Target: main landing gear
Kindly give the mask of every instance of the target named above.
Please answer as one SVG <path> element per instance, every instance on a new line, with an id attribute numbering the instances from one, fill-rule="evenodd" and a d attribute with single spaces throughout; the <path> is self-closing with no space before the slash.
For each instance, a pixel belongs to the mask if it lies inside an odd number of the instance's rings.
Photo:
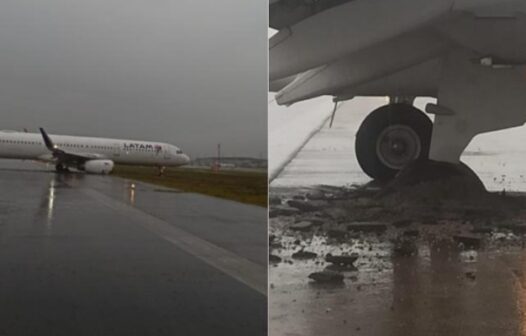
<path id="1" fill-rule="evenodd" d="M 160 166 L 158 167 L 159 171 L 158 176 L 162 177 L 163 175 L 164 177 L 164 174 L 166 167 L 162 166 Z"/>
<path id="2" fill-rule="evenodd" d="M 62 164 L 56 164 L 55 169 L 57 173 L 65 173 L 69 172 L 69 171 L 68 167 Z"/>
<path id="3" fill-rule="evenodd" d="M 413 161 L 426 159 L 428 158 L 433 125 L 430 119 L 420 110 L 406 103 L 396 103 L 383 106 L 370 113 L 361 125 L 356 135 L 355 150 L 357 159 L 363 171 L 372 178 L 383 181 L 391 180 L 399 171 Z"/>

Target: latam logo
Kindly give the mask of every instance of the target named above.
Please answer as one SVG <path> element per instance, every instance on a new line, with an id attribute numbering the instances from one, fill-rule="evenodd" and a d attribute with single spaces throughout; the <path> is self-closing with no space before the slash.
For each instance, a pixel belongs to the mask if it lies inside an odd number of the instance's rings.
<path id="1" fill-rule="evenodd" d="M 124 143 L 123 146 L 124 150 L 128 151 L 133 150 L 142 150 L 159 152 L 163 149 L 161 145 L 155 145 L 139 143 Z"/>

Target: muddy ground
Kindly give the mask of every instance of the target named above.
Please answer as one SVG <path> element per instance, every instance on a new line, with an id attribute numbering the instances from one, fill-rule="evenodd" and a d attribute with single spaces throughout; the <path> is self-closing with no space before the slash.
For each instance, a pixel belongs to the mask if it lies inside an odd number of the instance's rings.
<path id="1" fill-rule="evenodd" d="M 526 227 L 526 195 L 518 193 L 497 192 L 487 193 L 457 180 L 422 184 L 387 192 L 385 186 L 372 183 L 342 187 L 325 186 L 298 188 L 271 188 L 269 253 L 270 265 L 270 335 L 513 335 L 522 334 L 526 295 L 522 288 L 526 269 L 523 265 Z"/>
<path id="2" fill-rule="evenodd" d="M 476 183 L 468 187 L 465 183 L 416 187 L 411 192 L 397 193 L 378 197 L 379 186 L 368 184 L 370 178 L 361 170 L 354 153 L 355 132 L 373 107 L 364 106 L 364 100 L 356 99 L 342 105 L 331 128 L 328 124 L 313 136 L 271 184 L 271 256 L 269 303 L 269 330 L 271 335 L 502 335 L 526 335 L 526 250 L 522 248 L 526 186 L 526 128 L 522 127 L 476 136 L 461 158 L 476 174 L 493 194 L 482 194 Z M 354 266 L 335 266 L 324 257 L 330 253 L 334 262 L 342 255 Z M 296 123 L 282 127 L 286 137 L 291 128 L 305 126 Z M 362 226 L 362 231 L 348 228 L 357 222 Z M 301 202 L 295 203 L 296 209 L 288 204 L 289 199 Z M 293 254 L 301 250 L 317 254 L 301 253 L 293 258 Z M 270 155 L 271 167 L 274 153 L 271 142 Z M 320 274 L 328 267 L 333 272 Z M 447 187 L 456 187 L 454 193 Z"/>

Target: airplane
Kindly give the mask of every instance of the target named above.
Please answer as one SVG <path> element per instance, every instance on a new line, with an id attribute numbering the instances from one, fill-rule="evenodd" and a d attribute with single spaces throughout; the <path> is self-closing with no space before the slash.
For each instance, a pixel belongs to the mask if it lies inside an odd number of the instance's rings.
<path id="1" fill-rule="evenodd" d="M 389 96 L 389 103 L 369 113 L 356 133 L 355 153 L 362 170 L 372 178 L 389 181 L 401 170 L 414 160 L 429 160 L 459 165 L 461 155 L 472 139 L 479 134 L 523 125 L 526 121 L 526 0 L 332 0 L 316 1 L 294 0 L 269 0 L 269 26 L 279 31 L 269 39 L 269 90 L 275 92 L 277 104 L 286 105 L 324 95 L 333 96 L 334 104 L 360 96 Z M 423 111 L 413 106 L 416 97 L 435 97 L 436 103 L 428 103 Z M 434 123 L 427 115 L 434 115 Z"/>
<path id="2" fill-rule="evenodd" d="M 0 131 L 0 158 L 11 159 L 32 160 L 55 164 L 55 168 L 58 173 L 66 172 L 71 168 L 94 174 L 109 174 L 113 169 L 115 164 L 151 166 L 159 167 L 159 172 L 161 176 L 166 166 L 181 166 L 189 163 L 190 159 L 181 149 L 173 145 L 165 143 L 103 138 L 59 135 L 48 135 L 44 129 L 40 127 L 40 133 L 34 133 L 11 131 Z"/>

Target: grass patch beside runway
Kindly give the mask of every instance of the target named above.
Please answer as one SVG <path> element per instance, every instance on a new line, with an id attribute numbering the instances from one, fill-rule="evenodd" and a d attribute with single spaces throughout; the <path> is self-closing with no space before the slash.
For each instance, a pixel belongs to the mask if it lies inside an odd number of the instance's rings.
<path id="1" fill-rule="evenodd" d="M 167 168 L 163 176 L 158 176 L 158 169 L 150 167 L 122 166 L 116 166 L 112 174 L 122 177 L 167 187 L 174 188 L 189 192 L 194 192 L 260 206 L 267 207 L 267 176 L 266 172 L 261 172 L 241 171 L 233 170 L 214 172 L 209 169 L 177 168 Z"/>

